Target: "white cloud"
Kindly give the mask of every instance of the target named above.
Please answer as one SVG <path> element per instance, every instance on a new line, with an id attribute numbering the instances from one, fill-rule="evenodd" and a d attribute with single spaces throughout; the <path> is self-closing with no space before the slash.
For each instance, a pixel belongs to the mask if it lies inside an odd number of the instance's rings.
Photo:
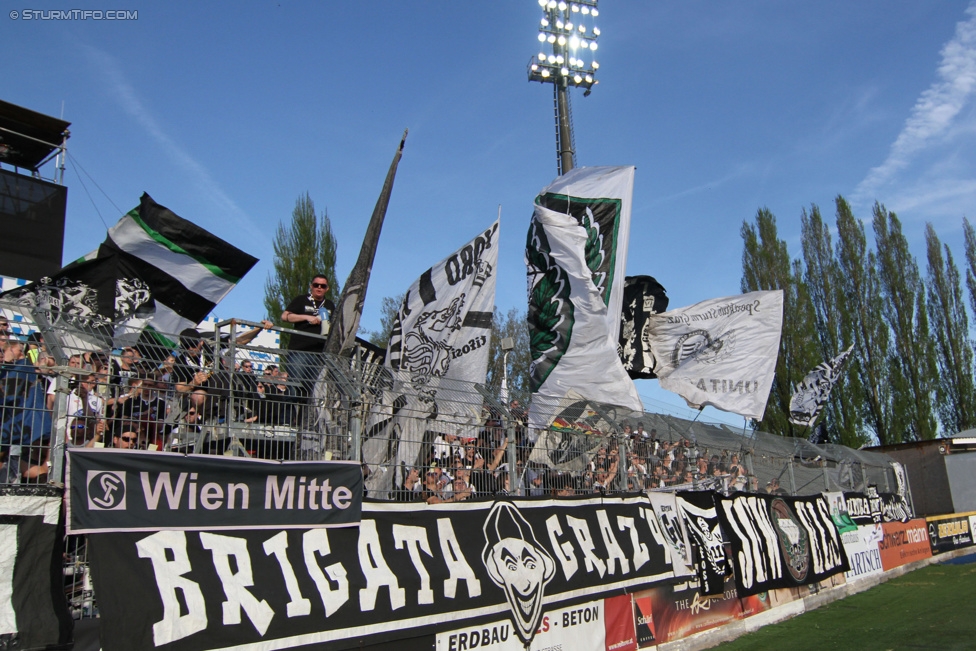
<path id="1" fill-rule="evenodd" d="M 968 19 L 957 24 L 955 35 L 942 49 L 942 60 L 937 71 L 938 78 L 918 99 L 900 134 L 892 145 L 887 159 L 879 166 L 872 169 L 854 192 L 854 197 L 864 200 L 870 200 L 877 195 L 878 191 L 895 181 L 898 173 L 913 163 L 920 152 L 944 142 L 957 126 L 955 121 L 976 92 L 976 1 L 967 8 Z"/>

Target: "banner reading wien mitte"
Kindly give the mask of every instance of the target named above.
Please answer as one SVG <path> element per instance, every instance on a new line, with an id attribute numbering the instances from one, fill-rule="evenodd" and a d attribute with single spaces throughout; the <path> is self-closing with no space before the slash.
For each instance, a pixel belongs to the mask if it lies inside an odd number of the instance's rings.
<path id="1" fill-rule="evenodd" d="M 285 462 L 202 455 L 180 455 L 155 452 L 102 449 L 73 449 L 68 452 L 68 533 L 90 533 L 110 531 L 207 530 L 269 528 L 282 529 L 357 526 L 361 519 L 363 481 L 360 463 L 353 461 L 308 462 Z"/>

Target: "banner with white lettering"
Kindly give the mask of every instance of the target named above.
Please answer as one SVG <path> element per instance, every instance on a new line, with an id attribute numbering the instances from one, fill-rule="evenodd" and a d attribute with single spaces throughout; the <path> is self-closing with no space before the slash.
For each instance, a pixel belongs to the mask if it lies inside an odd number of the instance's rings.
<path id="1" fill-rule="evenodd" d="M 882 523 L 883 538 L 879 544 L 882 566 L 885 571 L 913 562 L 930 558 L 932 554 L 926 520 L 921 518 L 904 522 L 886 522 Z"/>
<path id="2" fill-rule="evenodd" d="M 849 516 L 857 525 L 874 524 L 885 522 L 906 522 L 913 519 L 914 515 L 910 505 L 904 497 L 897 493 L 881 493 L 873 486 L 869 486 L 867 493 L 851 492 L 844 492 L 845 503 Z"/>
<path id="3" fill-rule="evenodd" d="M 361 465 L 356 461 L 284 462 L 221 456 L 164 454 L 158 452 L 75 448 L 68 451 L 68 533 L 91 533 L 101 531 L 156 531 L 164 529 L 199 530 L 335 527 L 356 526 L 360 519 L 363 490 Z"/>
<path id="4" fill-rule="evenodd" d="M 176 531 L 105 533 L 88 536 L 101 616 L 101 638 L 104 649 L 198 650 L 224 648 L 265 648 L 342 649 L 507 621 L 510 636 L 529 644 L 548 613 L 590 599 L 600 599 L 674 578 L 664 539 L 645 496 L 559 500 L 486 501 L 437 505 L 365 502 L 360 528 L 211 531 Z"/>
<path id="5" fill-rule="evenodd" d="M 738 493 L 731 497 L 715 494 L 718 516 L 732 551 L 731 558 L 739 596 L 747 596 L 772 589 L 811 584 L 850 569 L 839 532 L 831 519 L 827 500 L 821 495 L 806 497 L 773 496 L 762 494 Z"/>
<path id="6" fill-rule="evenodd" d="M 30 486 L 15 485 L 0 487 L 0 648 L 33 649 L 62 648 L 71 643 L 73 623 L 64 594 L 63 537 L 59 523 L 63 494 L 60 488 L 46 485 Z"/>

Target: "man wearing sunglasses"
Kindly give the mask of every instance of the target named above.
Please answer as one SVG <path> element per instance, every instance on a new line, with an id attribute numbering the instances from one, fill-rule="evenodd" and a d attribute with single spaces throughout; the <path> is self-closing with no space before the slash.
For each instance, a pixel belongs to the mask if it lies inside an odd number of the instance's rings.
<path id="1" fill-rule="evenodd" d="M 321 365 L 316 356 L 322 354 L 325 339 L 306 336 L 304 334 L 327 335 L 330 316 L 335 307 L 332 301 L 328 299 L 329 282 L 325 275 L 317 274 L 311 281 L 308 295 L 301 295 L 294 298 L 283 311 L 281 318 L 284 322 L 293 324 L 295 332 L 291 336 L 288 346 L 289 353 L 287 365 L 292 376 L 302 382 L 309 391 Z"/>

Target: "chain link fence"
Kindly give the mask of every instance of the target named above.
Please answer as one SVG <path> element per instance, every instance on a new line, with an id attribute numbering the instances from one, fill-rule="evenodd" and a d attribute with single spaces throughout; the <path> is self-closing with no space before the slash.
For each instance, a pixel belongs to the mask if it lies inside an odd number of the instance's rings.
<path id="1" fill-rule="evenodd" d="M 495 389 L 433 377 L 414 376 L 375 364 L 375 351 L 358 346 L 351 357 L 303 356 L 261 342 L 260 334 L 271 324 L 230 320 L 199 336 L 112 331 L 47 311 L 1 303 L 0 336 L 4 359 L 0 373 L 0 485 L 63 482 L 65 450 L 70 446 L 111 447 L 181 454 L 217 454 L 280 460 L 361 459 L 369 497 L 384 500 L 444 502 L 507 494 L 530 496 L 673 490 L 762 491 L 797 495 L 836 490 L 864 492 L 870 484 L 885 492 L 896 492 L 899 481 L 888 455 L 860 451 L 653 413 L 631 413 L 576 397 L 542 417 L 552 424 L 543 432 L 527 427 L 530 405 L 508 400 Z M 69 537 L 65 556 L 64 587 L 76 618 L 97 614 L 83 537 Z"/>

